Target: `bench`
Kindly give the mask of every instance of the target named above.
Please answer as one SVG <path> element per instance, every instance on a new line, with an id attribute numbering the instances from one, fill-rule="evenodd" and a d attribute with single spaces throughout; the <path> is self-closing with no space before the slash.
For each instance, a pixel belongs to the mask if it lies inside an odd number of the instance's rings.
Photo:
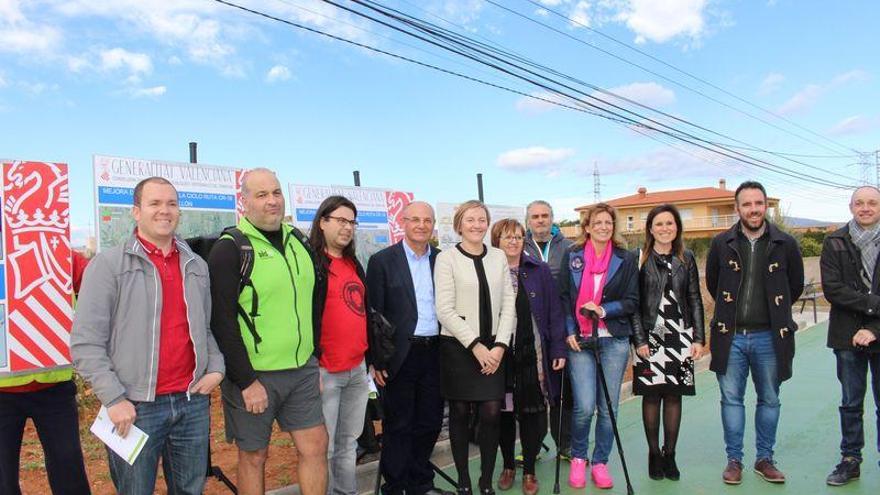
<path id="1" fill-rule="evenodd" d="M 814 319 L 814 323 L 818 323 L 816 301 L 824 296 L 824 295 L 821 289 L 821 284 L 811 281 L 804 285 L 804 290 L 797 302 L 801 303 L 800 313 L 803 313 L 805 306 L 808 302 L 812 303 L 812 307 Z"/>

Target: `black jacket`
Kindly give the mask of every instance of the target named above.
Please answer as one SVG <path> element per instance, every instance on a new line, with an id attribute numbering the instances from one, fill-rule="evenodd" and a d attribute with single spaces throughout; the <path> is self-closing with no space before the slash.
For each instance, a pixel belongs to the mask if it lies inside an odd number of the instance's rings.
<path id="1" fill-rule="evenodd" d="M 844 226 L 826 237 L 820 259 L 822 287 L 824 296 L 831 304 L 830 318 L 827 341 L 828 347 L 841 350 L 856 350 L 851 341 L 854 335 L 859 329 L 865 328 L 871 331 L 879 338 L 867 348 L 868 352 L 880 352 L 880 285 L 880 263 L 875 267 L 870 290 L 865 286 L 860 275 L 862 269 L 860 251 L 853 243 L 849 234 L 849 226 Z"/>
<path id="2" fill-rule="evenodd" d="M 410 338 L 414 333 L 418 318 L 415 290 L 404 248 L 401 241 L 372 255 L 368 263 L 367 274 L 367 290 L 372 308 L 386 318 L 395 328 L 395 353 L 388 366 L 389 379 L 393 379 L 410 350 Z M 433 279 L 433 270 L 439 249 L 429 246 L 430 253 L 429 258 Z"/>
<path id="3" fill-rule="evenodd" d="M 804 273 L 803 262 L 797 241 L 771 223 L 766 221 L 769 237 L 768 256 L 768 266 L 762 268 L 767 298 L 766 303 L 769 311 L 771 328 L 777 360 L 779 381 L 784 381 L 792 376 L 792 363 L 795 352 L 794 334 L 798 326 L 792 319 L 791 306 L 802 295 L 804 284 Z M 710 324 L 711 337 L 710 346 L 712 357 L 710 369 L 718 373 L 726 373 L 729 354 L 736 326 L 736 313 L 742 274 L 742 262 L 737 250 L 737 237 L 741 228 L 738 221 L 733 227 L 715 237 L 712 241 L 706 264 L 706 285 L 716 304 L 713 318 Z"/>
<path id="4" fill-rule="evenodd" d="M 632 336 L 632 316 L 638 311 L 639 303 L 638 278 L 638 261 L 633 253 L 622 248 L 614 247 L 602 296 L 601 306 L 606 311 L 605 324 L 609 332 L 615 337 Z M 584 245 L 575 244 L 568 248 L 561 261 L 558 281 L 566 325 L 567 335 L 573 335 L 577 332 L 576 304 L 578 297 L 584 265 L 583 256 Z M 634 345 L 639 345 L 645 342 L 633 340 Z"/>
<path id="5" fill-rule="evenodd" d="M 705 344 L 704 317 L 704 311 L 700 287 L 699 271 L 693 253 L 689 250 L 684 251 L 684 262 L 676 256 L 672 256 L 673 286 L 673 291 L 679 304 L 681 312 L 684 318 L 685 328 L 693 327 L 693 337 L 695 343 Z M 655 260 L 655 255 L 652 251 L 648 256 L 639 272 L 640 306 L 640 312 L 633 319 L 634 335 L 640 335 L 632 340 L 637 340 L 647 342 L 647 335 L 656 323 L 660 303 L 667 281 L 667 270 L 658 270 Z"/>

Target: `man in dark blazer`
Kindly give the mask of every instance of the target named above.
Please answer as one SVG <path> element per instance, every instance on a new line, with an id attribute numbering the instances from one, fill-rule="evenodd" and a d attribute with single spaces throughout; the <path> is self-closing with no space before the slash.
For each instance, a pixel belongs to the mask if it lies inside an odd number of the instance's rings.
<path id="1" fill-rule="evenodd" d="M 383 446 L 380 467 L 385 483 L 382 488 L 384 495 L 438 495 L 443 493 L 434 487 L 430 457 L 442 425 L 443 404 L 440 392 L 440 370 L 438 346 L 439 328 L 434 307 L 433 267 L 438 250 L 430 245 L 435 219 L 433 208 L 425 202 L 413 202 L 404 209 L 404 240 L 380 251 L 370 258 L 367 271 L 367 288 L 371 307 L 395 326 L 395 351 L 388 363 L 374 362 L 373 376 L 384 398 Z"/>
<path id="2" fill-rule="evenodd" d="M 767 199 L 764 187 L 758 182 L 748 181 L 741 184 L 735 192 L 735 207 L 740 219 L 733 227 L 715 237 L 712 241 L 706 264 L 706 286 L 715 303 L 714 315 L 710 325 L 711 370 L 716 373 L 721 393 L 721 412 L 728 463 L 721 477 L 728 484 L 740 484 L 742 477 L 743 439 L 745 424 L 744 397 L 748 375 L 751 371 L 758 399 L 755 415 L 757 455 L 754 470 L 761 478 L 774 483 L 784 483 L 785 475 L 776 467 L 773 454 L 780 411 L 779 391 L 781 383 L 791 377 L 797 326 L 791 315 L 792 304 L 802 295 L 804 284 L 804 267 L 797 240 L 766 220 Z"/>

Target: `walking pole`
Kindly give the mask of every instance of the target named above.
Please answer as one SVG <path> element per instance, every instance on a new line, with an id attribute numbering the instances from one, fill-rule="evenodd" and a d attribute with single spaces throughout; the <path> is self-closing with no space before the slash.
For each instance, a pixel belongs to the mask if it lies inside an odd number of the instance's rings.
<path id="1" fill-rule="evenodd" d="M 555 469 L 555 481 L 553 490 L 553 494 L 558 495 L 560 492 L 560 484 L 559 480 L 560 476 L 561 453 L 561 449 L 557 444 L 557 449 Z M 560 400 L 559 416 L 560 432 L 561 428 L 563 411 L 562 404 L 565 387 L 564 386 L 565 379 L 567 372 L 567 368 L 562 368 L 561 373 L 562 374 L 560 384 L 560 395 L 559 402 Z"/>
<path id="2" fill-rule="evenodd" d="M 592 320 L 593 328 L 593 338 L 598 342 L 592 346 L 597 368 L 612 426 L 613 431 L 622 465 L 627 486 L 627 495 L 634 495 L 634 490 L 631 482 L 617 425 L 617 421 L 608 389 L 602 364 L 598 341 L 599 318 L 596 312 L 581 309 L 581 314 L 588 317 Z"/>

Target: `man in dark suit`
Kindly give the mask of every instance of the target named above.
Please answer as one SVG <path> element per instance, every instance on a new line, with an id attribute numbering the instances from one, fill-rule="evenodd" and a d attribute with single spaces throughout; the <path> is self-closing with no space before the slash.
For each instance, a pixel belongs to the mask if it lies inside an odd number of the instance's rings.
<path id="1" fill-rule="evenodd" d="M 438 354 L 439 327 L 434 308 L 433 267 L 438 250 L 430 245 L 435 219 L 433 208 L 425 202 L 412 202 L 404 211 L 405 240 L 376 253 L 370 258 L 367 273 L 368 296 L 373 309 L 386 317 L 395 326 L 395 353 L 387 363 L 375 363 L 374 378 L 384 398 L 383 450 L 379 467 L 385 480 L 382 490 L 385 495 L 422 495 L 443 493 L 434 487 L 430 457 L 441 428 L 443 411 L 443 404 L 440 392 L 440 368 Z"/>

